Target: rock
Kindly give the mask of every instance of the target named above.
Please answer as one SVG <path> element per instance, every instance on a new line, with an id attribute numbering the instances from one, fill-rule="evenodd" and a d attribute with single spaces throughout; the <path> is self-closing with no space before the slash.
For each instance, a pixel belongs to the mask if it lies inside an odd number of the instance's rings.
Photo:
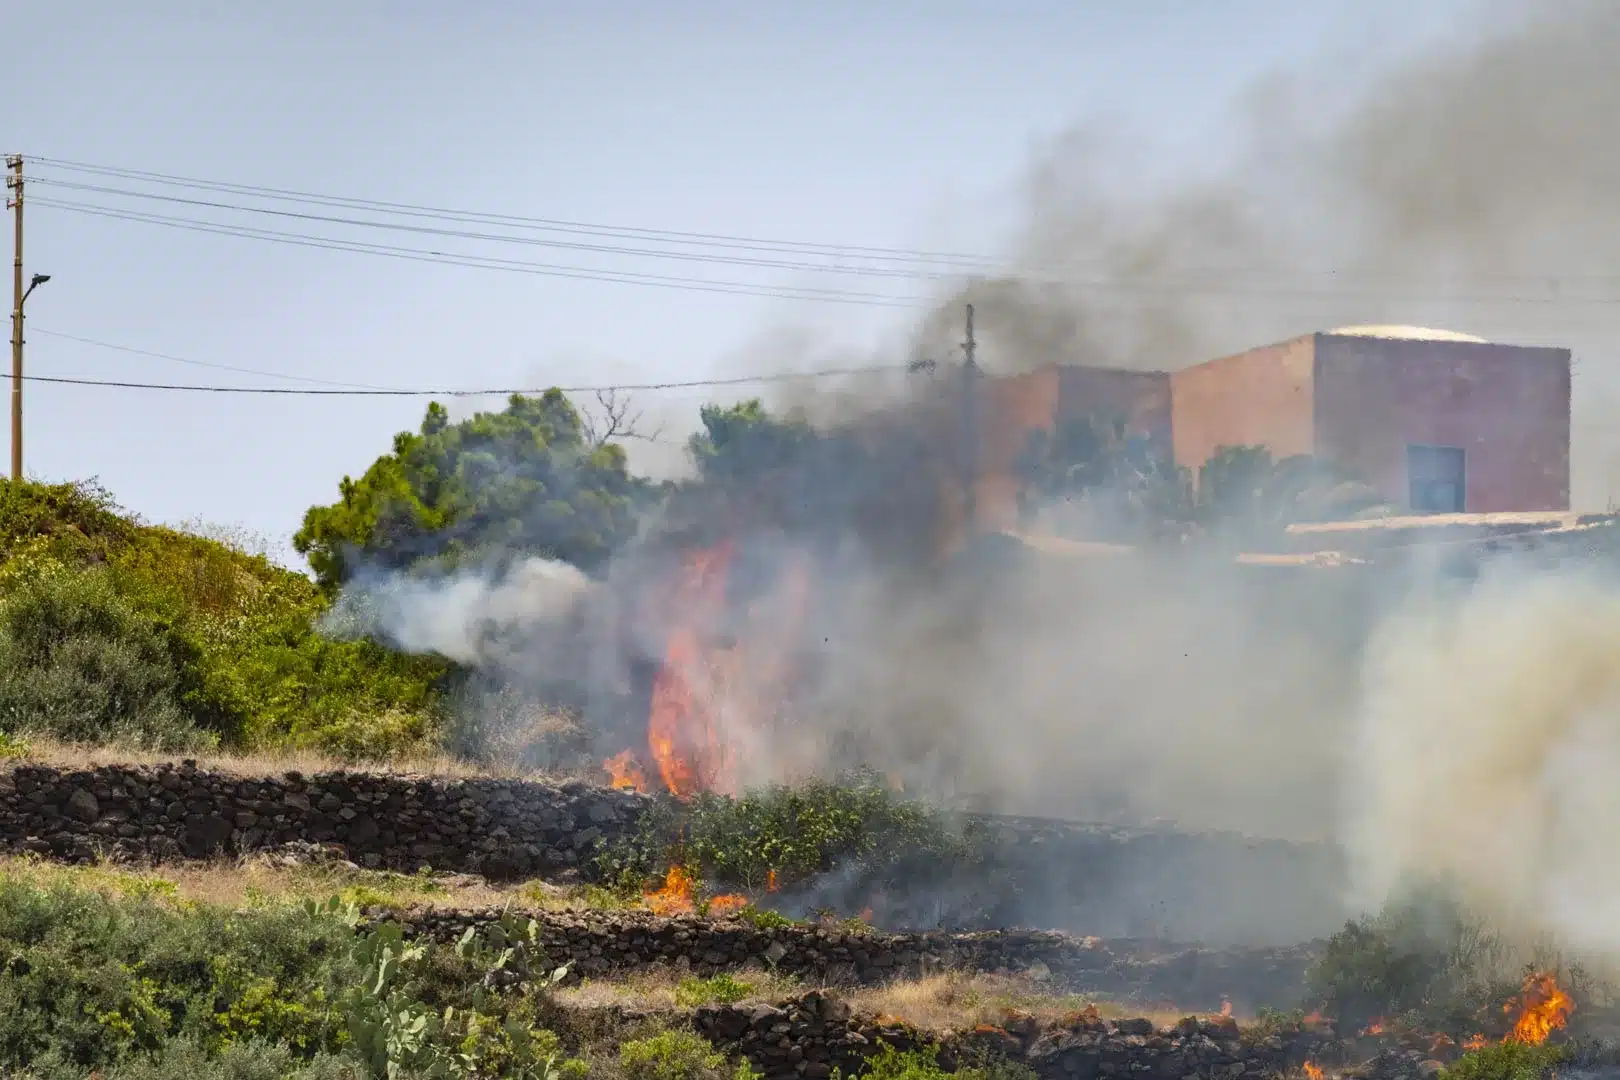
<path id="1" fill-rule="evenodd" d="M 68 815 L 81 822 L 90 823 L 97 821 L 101 813 L 99 801 L 94 794 L 83 788 L 77 788 L 70 795 L 66 803 L 66 810 Z"/>

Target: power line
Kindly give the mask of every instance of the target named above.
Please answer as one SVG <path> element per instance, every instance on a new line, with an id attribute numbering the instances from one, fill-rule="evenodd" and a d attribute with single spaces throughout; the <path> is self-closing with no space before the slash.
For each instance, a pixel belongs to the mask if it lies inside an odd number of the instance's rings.
<path id="1" fill-rule="evenodd" d="M 397 246 L 231 224 L 35 196 L 34 205 L 114 219 L 313 248 L 377 255 L 391 258 L 556 277 L 780 299 L 790 299 L 889 307 L 927 307 L 928 298 L 801 286 L 783 286 L 644 273 L 637 271 L 601 270 L 570 264 L 555 264 Z M 1144 294 L 1230 296 L 1316 300 L 1424 300 L 1432 302 L 1492 304 L 1577 304 L 1603 306 L 1620 305 L 1620 297 L 1510 294 L 1426 293 L 1395 291 L 1261 287 L 1120 280 L 1070 281 L 1021 278 L 1022 282 L 1079 290 Z"/>
<path id="2" fill-rule="evenodd" d="M 1005 261 L 980 254 L 843 244 L 827 244 L 699 232 L 612 225 L 499 213 L 461 210 L 417 204 L 322 194 L 270 186 L 235 183 L 63 159 L 32 157 L 30 162 L 64 171 L 165 186 L 333 208 L 371 211 L 415 218 L 495 225 L 534 231 L 779 254 L 922 264 L 932 268 L 926 271 L 885 268 L 851 268 L 813 264 L 784 263 L 783 267 L 878 276 L 951 277 L 949 272 L 997 275 L 1012 274 Z M 76 183 L 46 178 L 37 181 L 83 190 L 285 216 L 302 216 L 289 212 Z M 1220 275 L 1248 272 L 1340 277 L 1340 272 L 1331 268 L 1213 266 L 1183 269 L 1187 272 Z M 1616 277 L 1563 277 L 1554 274 L 1492 275 L 1494 281 L 1545 283 L 1554 288 L 1569 282 L 1614 285 Z M 654 257 L 697 259 L 752 265 L 750 261 L 684 252 L 646 251 L 577 244 L 578 249 Z M 1048 277 L 1051 267 L 1020 269 L 1018 278 L 1100 287 L 1102 283 L 1068 283 Z M 500 242 L 538 243 L 543 246 L 570 247 L 560 242 L 510 236 L 468 235 Z M 357 225 L 402 229 L 397 223 L 350 221 Z M 1539 298 L 1462 296 L 1448 299 L 1514 300 Z M 312 220 L 346 220 L 309 215 Z M 776 265 L 764 259 L 759 265 Z"/>
<path id="3" fill-rule="evenodd" d="M 535 396 L 553 389 L 570 394 L 620 392 L 637 392 L 763 384 L 876 374 L 902 374 L 906 369 L 897 365 L 872 365 L 809 371 L 659 382 L 546 387 L 461 389 L 261 387 L 163 383 L 31 375 L 23 376 L 26 380 L 52 384 L 161 391 L 296 396 L 375 397 L 432 397 L 459 398 L 514 395 Z M 109 347 L 144 353 L 124 346 Z"/>
<path id="4" fill-rule="evenodd" d="M 571 264 L 552 264 L 387 245 L 277 230 L 269 230 L 36 197 L 33 205 L 100 217 L 311 248 L 367 254 L 403 260 L 580 280 L 588 280 L 767 298 L 806 300 L 891 307 L 917 307 L 925 304 L 924 298 L 794 286 L 767 286 L 753 283 L 650 274 L 633 271 L 600 271 Z"/>
<path id="5" fill-rule="evenodd" d="M 59 169 L 181 187 L 333 207 L 376 210 L 407 216 L 502 224 L 554 232 L 686 243 L 695 246 L 716 246 L 736 249 L 954 264 L 992 264 L 996 261 L 981 255 L 874 246 L 772 240 L 723 234 L 610 225 L 509 214 L 459 210 L 408 203 L 328 195 L 266 186 L 226 182 L 43 157 L 29 157 L 33 163 Z"/>
<path id="6" fill-rule="evenodd" d="M 30 182 L 97 194 L 145 199 L 196 207 L 256 214 L 297 220 L 386 230 L 413 234 L 535 246 L 565 250 L 736 266 L 909 279 L 952 280 L 961 275 L 888 267 L 865 267 L 711 254 L 700 252 L 635 248 L 433 227 L 254 206 L 69 182 L 36 177 Z"/>
<path id="7" fill-rule="evenodd" d="M 328 380 L 285 373 L 198 360 L 37 327 L 30 328 L 29 334 L 39 334 L 126 353 L 199 367 L 282 379 L 318 385 L 369 390 L 390 390 L 395 388 L 343 381 Z"/>

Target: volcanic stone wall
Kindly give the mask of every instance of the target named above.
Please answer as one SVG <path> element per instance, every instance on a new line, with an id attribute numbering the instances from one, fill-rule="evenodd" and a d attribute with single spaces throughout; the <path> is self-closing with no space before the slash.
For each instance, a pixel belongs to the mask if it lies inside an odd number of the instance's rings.
<path id="1" fill-rule="evenodd" d="M 189 762 L 152 767 L 104 766 L 84 771 L 25 764 L 0 773 L 0 848 L 32 851 L 64 859 L 133 858 L 155 861 L 237 854 L 292 843 L 338 844 L 361 866 L 415 871 L 423 866 L 502 879 L 560 871 L 587 863 L 597 846 L 633 829 L 649 798 L 573 782 L 556 785 L 496 779 L 442 779 L 342 772 L 306 777 L 293 771 L 278 777 L 244 777 L 200 770 Z"/>
<path id="2" fill-rule="evenodd" d="M 960 1066 L 998 1059 L 1027 1066 L 1041 1080 L 1087 1080 L 1119 1076 L 1161 1077 L 1179 1080 L 1236 1080 L 1240 1077 L 1283 1076 L 1298 1072 L 1306 1062 L 1336 1063 L 1345 1049 L 1330 1029 L 1293 1028 L 1265 1037 L 1246 1037 L 1230 1017 L 1188 1017 L 1171 1026 L 1159 1026 L 1146 1019 L 1102 1020 L 1093 1012 L 1082 1012 L 1045 1027 L 1029 1016 L 1009 1014 L 1002 1025 L 980 1027 L 945 1038 L 936 1046 L 903 1024 L 890 1019 L 854 1013 L 847 1004 L 817 991 L 775 1004 L 709 1006 L 698 1009 L 694 1026 L 716 1047 L 745 1058 L 769 1080 L 825 1080 L 836 1069 L 844 1075 L 856 1074 L 882 1045 L 934 1054 L 942 1067 L 954 1073 Z M 1362 1074 L 1386 1079 L 1424 1075 L 1415 1063 L 1409 1072 L 1400 1069 L 1362 1070 Z"/>
<path id="3" fill-rule="evenodd" d="M 575 870 L 588 877 L 598 848 L 632 832 L 651 803 L 650 797 L 572 782 L 555 785 L 526 780 L 450 779 L 347 772 L 254 778 L 207 771 L 187 762 L 146 767 L 113 765 L 81 770 L 22 763 L 0 773 L 0 850 L 26 850 L 70 860 L 105 858 L 154 861 L 241 854 L 291 844 L 337 844 L 359 866 L 412 871 L 425 867 L 508 880 Z M 916 881 L 891 882 L 880 867 L 844 867 L 799 894 L 774 896 L 772 905 L 796 917 L 826 906 L 850 913 L 871 907 L 877 923 L 890 927 L 1040 926 L 1102 936 L 1281 945 L 1331 934 L 1342 923 L 1341 868 L 1334 849 L 1218 834 L 1118 829 L 1033 819 L 980 818 L 988 833 L 981 858 Z"/>
<path id="4" fill-rule="evenodd" d="M 1306 969 L 1319 953 L 1313 945 L 1211 949 L 1169 947 L 1148 942 L 1101 940 L 1045 931 L 1009 930 L 955 933 L 940 931 L 891 933 L 832 924 L 798 924 L 775 927 L 758 926 L 746 918 L 662 917 L 638 911 L 530 912 L 418 911 L 399 917 L 372 912 L 372 918 L 397 918 L 408 934 L 451 943 L 469 929 L 481 930 L 506 918 L 534 921 L 533 945 L 546 969 L 569 963 L 569 981 L 657 969 L 682 971 L 702 976 L 749 967 L 767 968 L 826 985 L 867 985 L 953 969 L 1031 978 L 1066 991 L 1148 1003 L 1175 1001 L 1181 1008 L 1219 1010 L 1225 1001 L 1247 1011 L 1264 1006 L 1291 1008 L 1304 999 Z"/>

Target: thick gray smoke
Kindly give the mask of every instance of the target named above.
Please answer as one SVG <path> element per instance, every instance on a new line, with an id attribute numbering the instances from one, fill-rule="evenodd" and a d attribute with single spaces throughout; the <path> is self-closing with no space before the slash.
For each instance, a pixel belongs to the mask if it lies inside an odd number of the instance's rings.
<path id="1" fill-rule="evenodd" d="M 1348 103 L 1341 87 L 1347 65 L 1325 51 L 1294 70 L 1263 75 L 1227 134 L 1232 153 L 1201 176 L 1168 185 L 1130 166 L 1152 154 L 1153 145 L 1086 118 L 1044 151 L 1025 182 L 1025 225 L 1013 248 L 1014 275 L 971 283 L 944 303 L 918 334 L 917 356 L 942 356 L 960 338 L 961 303 L 975 302 L 986 367 L 1008 371 L 1056 362 L 1171 370 L 1255 345 L 1342 325 L 1403 323 L 1447 328 L 1514 343 L 1572 346 L 1577 356 L 1575 502 L 1602 508 L 1620 479 L 1620 427 L 1612 419 L 1620 378 L 1620 314 L 1608 288 L 1620 250 L 1620 151 L 1610 131 L 1620 100 L 1620 71 L 1611 60 L 1620 41 L 1620 8 L 1603 0 L 1562 0 L 1556 3 L 1482 5 L 1448 42 L 1395 63 Z"/>
<path id="2" fill-rule="evenodd" d="M 1331 836 L 1350 843 L 1369 904 L 1424 866 L 1441 866 L 1495 908 L 1615 954 L 1601 854 L 1620 833 L 1620 811 L 1601 783 L 1614 770 L 1614 597 L 1545 569 L 1432 609 L 1428 590 L 1346 569 L 1241 567 L 1223 555 L 1047 553 L 989 573 L 932 579 L 891 558 L 841 557 L 817 562 L 808 604 L 752 636 L 724 696 L 779 707 L 773 663 L 794 671 L 792 706 L 775 734 L 746 731 L 746 780 L 790 777 L 860 760 L 896 775 L 907 787 L 1011 812 L 1235 829 L 1287 839 Z M 1202 177 L 1172 188 L 1122 179 L 1119 147 L 1084 123 L 1031 170 L 1026 226 L 1014 245 L 1019 275 L 967 285 L 916 330 L 913 356 L 943 357 L 959 335 L 960 302 L 974 301 L 990 371 L 1056 362 L 1171 369 L 1262 342 L 1349 323 L 1418 323 L 1519 342 L 1573 346 L 1578 360 L 1575 500 L 1603 502 L 1620 432 L 1602 417 L 1620 376 L 1613 348 L 1620 317 L 1604 289 L 1620 249 L 1620 146 L 1610 134 L 1620 103 L 1620 6 L 1593 0 L 1483 10 L 1477 25 L 1432 52 L 1404 59 L 1349 103 L 1321 89 L 1333 72 L 1307 68 L 1262 80 L 1251 111 L 1233 120 L 1234 155 Z M 552 565 L 493 581 L 477 578 L 378 593 L 389 638 L 406 648 L 439 651 L 505 680 L 534 685 L 560 671 L 621 686 L 627 670 L 662 658 L 664 628 L 640 622 L 626 635 L 609 613 L 644 581 L 630 566 L 609 573 L 604 602 L 579 603 L 583 582 Z M 645 713 L 609 725 L 630 743 L 644 733 Z M 801 553 L 788 542 L 762 542 L 780 569 Z M 821 419 L 856 406 L 841 397 L 814 399 Z M 782 662 L 789 626 L 811 649 Z"/>

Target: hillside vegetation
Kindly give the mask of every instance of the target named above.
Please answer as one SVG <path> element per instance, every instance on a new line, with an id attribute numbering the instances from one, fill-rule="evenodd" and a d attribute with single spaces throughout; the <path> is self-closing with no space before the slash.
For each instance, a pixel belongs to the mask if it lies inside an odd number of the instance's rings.
<path id="1" fill-rule="evenodd" d="M 143 523 L 117 506 L 109 493 L 91 484 L 0 483 L 0 730 L 12 741 L 31 738 L 165 750 L 308 748 L 347 757 L 377 757 L 425 743 L 436 735 L 445 665 L 433 659 L 400 655 L 367 642 L 336 642 L 317 633 L 314 622 L 326 602 L 311 579 L 223 542 Z"/>

